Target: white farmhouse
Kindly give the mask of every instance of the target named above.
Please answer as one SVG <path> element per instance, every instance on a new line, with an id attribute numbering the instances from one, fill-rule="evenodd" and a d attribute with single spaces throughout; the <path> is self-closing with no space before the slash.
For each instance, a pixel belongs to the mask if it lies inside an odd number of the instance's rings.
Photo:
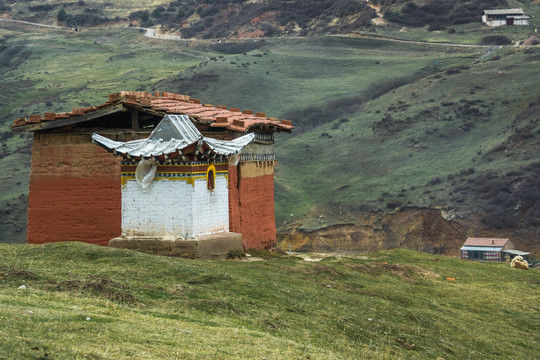
<path id="1" fill-rule="evenodd" d="M 499 26 L 514 25 L 529 25 L 529 21 L 530 17 L 526 15 L 522 9 L 518 8 L 514 9 L 502 9 L 484 10 L 482 16 L 482 22 L 488 26 L 495 27 Z"/>

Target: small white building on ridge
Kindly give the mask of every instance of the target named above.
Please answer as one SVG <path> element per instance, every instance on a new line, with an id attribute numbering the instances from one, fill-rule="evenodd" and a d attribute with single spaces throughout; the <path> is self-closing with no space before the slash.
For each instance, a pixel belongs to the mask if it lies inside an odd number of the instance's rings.
<path id="1" fill-rule="evenodd" d="M 488 26 L 495 27 L 499 26 L 514 25 L 529 25 L 529 21 L 530 17 L 526 15 L 522 9 L 518 8 L 514 9 L 500 9 L 484 10 L 482 16 L 482 22 Z"/>

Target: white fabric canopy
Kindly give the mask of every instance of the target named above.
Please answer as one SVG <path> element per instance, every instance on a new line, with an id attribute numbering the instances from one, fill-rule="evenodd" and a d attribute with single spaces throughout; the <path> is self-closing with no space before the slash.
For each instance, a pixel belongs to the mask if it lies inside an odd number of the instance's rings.
<path id="1" fill-rule="evenodd" d="M 163 119 L 152 132 L 148 138 L 123 142 L 114 141 L 95 133 L 92 136 L 93 142 L 109 150 L 114 150 L 118 153 L 133 156 L 147 158 L 154 156 L 167 155 L 181 150 L 193 144 L 197 143 L 199 148 L 204 143 L 216 154 L 226 156 L 238 153 L 255 139 L 255 134 L 251 133 L 232 140 L 221 140 L 204 137 L 189 119 L 188 115 L 166 115 Z"/>

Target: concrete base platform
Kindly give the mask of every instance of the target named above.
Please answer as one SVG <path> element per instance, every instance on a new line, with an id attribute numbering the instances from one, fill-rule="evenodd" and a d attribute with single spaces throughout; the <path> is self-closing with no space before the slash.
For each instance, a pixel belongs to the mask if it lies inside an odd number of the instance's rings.
<path id="1" fill-rule="evenodd" d="M 170 240 L 159 237 L 133 236 L 122 236 L 109 240 L 109 246 L 112 247 L 142 251 L 147 253 L 188 258 L 209 259 L 226 259 L 231 251 L 236 252 L 243 251 L 242 240 L 242 235 L 238 233 L 227 232 L 219 234 L 210 235 L 194 239 L 182 239 Z"/>

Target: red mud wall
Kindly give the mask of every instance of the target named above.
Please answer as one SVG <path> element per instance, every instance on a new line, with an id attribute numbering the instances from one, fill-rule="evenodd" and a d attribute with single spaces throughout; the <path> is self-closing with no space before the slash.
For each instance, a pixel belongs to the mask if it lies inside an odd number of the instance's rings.
<path id="1" fill-rule="evenodd" d="M 120 159 L 91 143 L 89 135 L 51 134 L 35 134 L 32 155 L 28 207 L 28 226 L 27 243 L 36 244 L 63 241 L 79 241 L 106 246 L 110 239 L 121 235 L 121 198 L 120 175 Z"/>
<path id="2" fill-rule="evenodd" d="M 276 241 L 275 213 L 274 212 L 274 191 L 273 162 L 251 162 L 240 164 L 237 166 L 229 166 L 229 231 L 242 233 L 243 245 L 245 249 L 257 249 L 270 248 Z"/>

